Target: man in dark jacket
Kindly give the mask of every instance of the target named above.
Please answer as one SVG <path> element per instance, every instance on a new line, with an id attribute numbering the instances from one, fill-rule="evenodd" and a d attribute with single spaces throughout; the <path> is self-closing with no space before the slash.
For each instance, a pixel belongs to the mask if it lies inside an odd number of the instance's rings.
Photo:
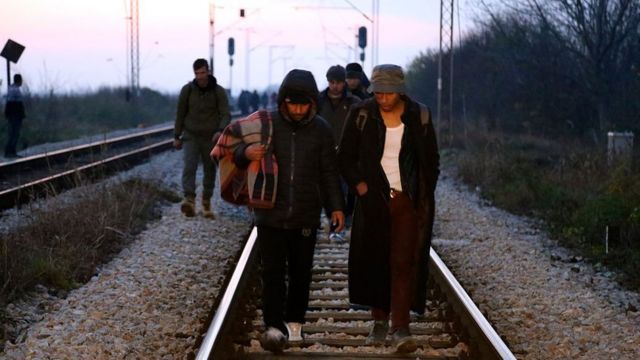
<path id="1" fill-rule="evenodd" d="M 328 121 L 332 128 L 335 143 L 338 144 L 340 140 L 348 112 L 351 106 L 360 101 L 360 98 L 348 92 L 346 88 L 346 73 L 345 68 L 339 65 L 334 65 L 329 68 L 326 75 L 328 86 L 325 90 L 320 93 L 319 104 L 319 115 L 323 118 Z M 342 189 L 346 196 L 346 203 L 345 214 L 347 227 L 350 226 L 352 211 L 353 213 L 354 195 L 349 192 L 345 183 L 342 181 Z M 344 241 L 344 234 L 335 231 L 331 231 L 329 235 L 330 240 L 340 243 Z M 327 217 L 331 213 L 326 211 Z"/>
<path id="2" fill-rule="evenodd" d="M 261 256 L 263 289 L 262 304 L 266 332 L 260 337 L 263 348 L 276 353 L 281 352 L 287 341 L 302 341 L 301 330 L 308 304 L 311 270 L 322 201 L 320 189 L 324 189 L 331 211 L 331 220 L 340 232 L 344 224 L 343 201 L 338 172 L 335 147 L 331 128 L 327 122 L 317 115 L 318 91 L 314 77 L 309 71 L 294 69 L 287 74 L 279 90 L 276 110 L 269 114 L 272 120 L 273 132 L 271 145 L 268 149 L 259 143 L 241 145 L 235 150 L 234 161 L 238 167 L 246 167 L 249 161 L 261 160 L 266 154 L 274 153 L 278 166 L 278 173 L 275 206 L 271 209 L 254 209 L 255 221 L 258 228 L 258 244 Z M 285 281 L 285 271 L 288 282 L 288 290 Z"/>
<path id="3" fill-rule="evenodd" d="M 379 345 L 384 343 L 389 329 L 388 320 L 391 313 L 391 331 L 393 342 L 398 352 L 414 352 L 417 346 L 409 331 L 410 309 L 423 313 L 426 302 L 427 263 L 434 217 L 434 193 L 439 172 L 439 158 L 436 139 L 428 108 L 410 99 L 405 93 L 404 75 L 401 67 L 394 65 L 378 65 L 373 69 L 370 91 L 374 93 L 374 98 L 365 100 L 354 106 L 346 123 L 338 154 L 341 174 L 357 195 L 350 245 L 349 264 L 349 296 L 352 303 L 370 306 L 374 325 L 366 341 L 370 344 Z"/>
<path id="4" fill-rule="evenodd" d="M 186 216 L 191 217 L 195 215 L 196 183 L 195 179 L 198 165 L 201 160 L 203 167 L 202 198 L 203 216 L 213 219 L 214 215 L 211 208 L 211 199 L 214 187 L 216 167 L 209 157 L 211 151 L 224 127 L 230 122 L 230 113 L 226 91 L 217 82 L 216 78 L 211 75 L 209 71 L 208 62 L 204 59 L 197 59 L 193 64 L 195 79 L 182 87 L 178 101 L 174 132 L 174 147 L 179 150 L 184 148 L 184 167 L 182 175 L 182 183 L 184 199 L 180 209 Z"/>
<path id="5" fill-rule="evenodd" d="M 352 94 L 363 100 L 370 98 L 372 96 L 367 92 L 367 88 L 369 81 L 366 76 L 362 67 L 359 63 L 349 63 L 346 67 L 346 82 L 348 87 L 348 91 Z"/>
<path id="6" fill-rule="evenodd" d="M 7 158 L 14 158 L 18 157 L 16 148 L 23 120 L 26 116 L 23 98 L 20 88 L 22 84 L 22 76 L 19 74 L 15 74 L 13 78 L 13 83 L 9 87 L 7 95 L 7 101 L 5 107 L 4 113 L 8 123 L 7 142 L 5 147 L 4 156 Z"/>

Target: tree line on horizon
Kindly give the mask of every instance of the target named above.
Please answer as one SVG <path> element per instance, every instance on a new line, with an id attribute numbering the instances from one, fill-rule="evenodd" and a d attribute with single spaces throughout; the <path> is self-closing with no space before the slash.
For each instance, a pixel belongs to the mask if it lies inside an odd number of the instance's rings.
<path id="1" fill-rule="evenodd" d="M 636 0 L 588 0 L 579 2 L 568 0 L 526 0 L 511 4 L 504 2 L 500 8 L 484 6 L 479 26 L 465 37 L 454 49 L 453 82 L 454 95 L 452 111 L 453 132 L 459 134 L 466 130 L 482 130 L 491 132 L 524 133 L 553 138 L 581 138 L 600 142 L 608 131 L 631 131 L 637 133 L 640 127 L 640 3 Z M 413 60 L 407 70 L 408 88 L 415 97 L 435 109 L 437 103 L 438 51 L 429 50 Z"/>

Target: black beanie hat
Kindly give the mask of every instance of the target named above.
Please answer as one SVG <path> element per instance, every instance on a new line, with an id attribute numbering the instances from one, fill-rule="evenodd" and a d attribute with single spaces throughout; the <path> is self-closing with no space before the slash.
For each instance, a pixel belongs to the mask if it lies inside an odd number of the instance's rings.
<path id="1" fill-rule="evenodd" d="M 346 78 L 354 78 L 361 79 L 362 77 L 363 71 L 362 66 L 358 63 L 349 63 L 346 67 Z"/>
<path id="2" fill-rule="evenodd" d="M 345 82 L 346 73 L 345 68 L 340 65 L 334 65 L 329 68 L 326 74 L 326 77 L 328 81 L 329 81 L 333 80 Z"/>

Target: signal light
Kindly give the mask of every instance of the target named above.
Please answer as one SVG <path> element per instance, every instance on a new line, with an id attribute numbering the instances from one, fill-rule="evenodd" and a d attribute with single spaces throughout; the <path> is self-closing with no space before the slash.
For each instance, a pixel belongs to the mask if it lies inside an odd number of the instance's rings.
<path id="1" fill-rule="evenodd" d="M 358 29 L 358 46 L 363 49 L 366 47 L 367 43 L 367 28 L 363 26 Z"/>
<path id="2" fill-rule="evenodd" d="M 228 55 L 233 56 L 235 52 L 235 41 L 233 37 L 230 37 L 228 40 Z"/>

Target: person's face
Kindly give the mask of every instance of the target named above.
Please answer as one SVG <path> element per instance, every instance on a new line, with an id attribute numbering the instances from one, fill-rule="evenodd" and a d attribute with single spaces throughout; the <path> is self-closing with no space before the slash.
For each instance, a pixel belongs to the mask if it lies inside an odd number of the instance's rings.
<path id="1" fill-rule="evenodd" d="M 360 85 L 360 79 L 356 78 L 347 78 L 346 81 L 347 84 L 351 90 L 356 90 Z"/>
<path id="2" fill-rule="evenodd" d="M 208 77 L 209 73 L 207 67 L 200 67 L 194 71 L 196 81 L 198 85 L 199 86 L 205 88 L 208 84 Z"/>
<path id="3" fill-rule="evenodd" d="M 374 95 L 375 99 L 379 106 L 380 110 L 384 112 L 388 112 L 392 111 L 400 104 L 401 100 L 399 93 L 391 93 L 375 92 Z"/>
<path id="4" fill-rule="evenodd" d="M 304 119 L 307 115 L 311 107 L 311 103 L 304 104 L 290 103 L 286 103 L 286 105 L 288 113 L 292 120 L 297 121 Z"/>
<path id="5" fill-rule="evenodd" d="M 329 93 L 332 95 L 337 96 L 341 95 L 344 90 L 345 86 L 346 83 L 344 81 L 334 80 L 329 80 Z"/>

